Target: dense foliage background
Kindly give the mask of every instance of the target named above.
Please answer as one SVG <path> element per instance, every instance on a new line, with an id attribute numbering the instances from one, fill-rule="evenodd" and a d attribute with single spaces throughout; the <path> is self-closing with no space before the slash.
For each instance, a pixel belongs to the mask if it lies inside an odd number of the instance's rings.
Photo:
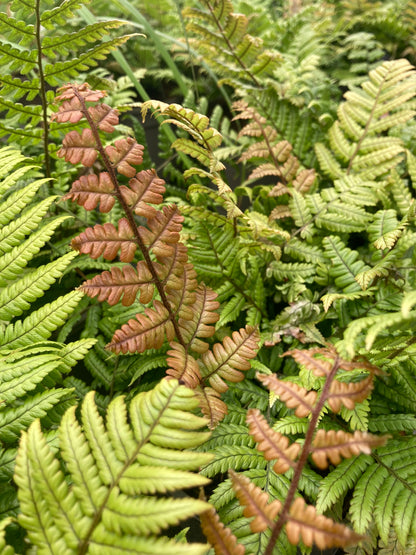
<path id="1" fill-rule="evenodd" d="M 288 554 L 326 549 L 333 553 L 414 555 L 416 548 L 416 357 L 414 333 L 416 294 L 415 212 L 416 154 L 416 3 L 411 1 L 237 0 L 110 0 L 14 0 L 0 7 L 0 324 L 0 471 L 1 553 Z"/>

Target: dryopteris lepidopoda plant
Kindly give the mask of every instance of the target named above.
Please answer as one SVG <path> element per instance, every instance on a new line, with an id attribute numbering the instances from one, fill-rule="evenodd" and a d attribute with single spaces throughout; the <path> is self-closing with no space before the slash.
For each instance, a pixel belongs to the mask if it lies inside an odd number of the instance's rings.
<path id="1" fill-rule="evenodd" d="M 289 541 L 292 545 L 317 546 L 321 549 L 356 545 L 363 537 L 345 526 L 318 513 L 313 505 L 305 504 L 305 499 L 297 494 L 304 469 L 309 455 L 317 468 L 326 469 L 330 464 L 338 465 L 343 458 L 347 459 L 362 453 L 370 454 L 371 449 L 383 446 L 389 436 L 378 436 L 359 431 L 348 433 L 342 430 L 319 428 L 319 421 L 325 406 L 335 413 L 339 412 L 342 406 L 351 409 L 369 396 L 373 388 L 373 377 L 380 372 L 378 368 L 364 360 L 350 361 L 343 360 L 333 348 L 316 348 L 308 350 L 294 350 L 286 353 L 318 378 L 323 378 L 320 395 L 315 391 L 306 389 L 291 381 L 278 379 L 276 375 L 257 373 L 257 377 L 270 391 L 273 399 L 279 398 L 290 409 L 295 409 L 295 416 L 305 422 L 304 442 L 290 441 L 286 435 L 276 431 L 258 409 L 249 409 L 247 413 L 249 432 L 263 456 L 268 478 L 268 487 L 273 489 L 278 482 L 277 476 L 290 472 L 290 483 L 282 501 L 276 498 L 269 503 L 269 495 L 246 475 L 229 470 L 230 483 L 247 519 L 254 517 L 250 522 L 251 531 L 255 537 L 239 534 L 244 544 L 237 544 L 236 538 L 231 529 L 225 528 L 213 510 L 201 515 L 203 530 L 219 555 L 243 554 L 246 548 L 265 555 L 276 553 L 275 547 L 284 526 Z M 227 521 L 227 513 L 232 512 L 234 521 L 238 513 L 233 500 L 220 507 L 219 514 Z M 207 476 L 215 475 L 222 463 L 218 458 L 206 466 L 202 471 Z M 336 377 L 340 371 L 351 376 L 351 381 L 341 381 Z M 221 423 L 212 436 L 224 433 Z M 284 542 L 278 545 L 278 553 L 285 549 Z M 221 494 L 229 498 L 222 483 Z M 212 500 L 222 501 L 214 492 Z M 232 447 L 228 451 L 228 457 L 233 451 Z"/>
<path id="2" fill-rule="evenodd" d="M 210 420 L 210 426 L 214 427 L 226 413 L 226 406 L 219 397 L 228 387 L 224 380 L 239 381 L 244 377 L 243 371 L 250 368 L 249 360 L 255 356 L 259 336 L 256 328 L 248 326 L 237 331 L 210 349 L 205 339 L 215 334 L 213 325 L 218 319 L 216 293 L 202 283 L 198 284 L 194 268 L 188 261 L 187 248 L 179 241 L 183 218 L 175 205 L 163 205 L 164 183 L 153 170 L 136 171 L 133 166 L 141 163 L 143 148 L 133 138 L 118 139 L 112 144 L 105 146 L 99 132 L 111 133 L 118 122 L 117 111 L 102 103 L 97 103 L 104 95 L 104 91 L 93 91 L 86 84 L 63 86 L 57 100 L 63 103 L 53 118 L 60 122 L 87 120 L 88 127 L 79 132 L 74 130 L 67 134 L 58 154 L 71 163 L 81 162 L 85 167 L 93 167 L 98 155 L 105 170 L 98 175 L 90 173 L 75 181 L 66 198 L 72 198 L 89 211 L 100 203 L 100 211 L 110 211 L 117 199 L 124 214 L 117 227 L 109 223 L 88 228 L 72 241 L 72 247 L 97 259 L 101 255 L 108 260 L 113 260 L 119 252 L 121 262 L 128 263 L 122 268 L 115 267 L 84 283 L 82 289 L 89 295 L 114 305 L 120 301 L 125 307 L 136 303 L 136 294 L 140 295 L 139 312 L 115 333 L 107 348 L 115 353 L 138 353 L 162 347 L 166 339 L 170 342 L 167 374 L 195 390 L 203 412 Z M 118 174 L 129 178 L 128 184 L 120 184 Z M 137 215 L 148 225 L 139 225 Z M 141 259 L 133 265 L 137 251 Z"/>

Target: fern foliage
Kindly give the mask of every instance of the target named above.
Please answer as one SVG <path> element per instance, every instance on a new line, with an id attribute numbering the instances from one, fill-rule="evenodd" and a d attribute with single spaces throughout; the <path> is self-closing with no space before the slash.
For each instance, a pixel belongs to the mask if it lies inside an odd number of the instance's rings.
<path id="1" fill-rule="evenodd" d="M 285 523 L 288 541 L 296 546 L 301 538 L 306 547 L 315 544 L 322 549 L 335 546 L 345 546 L 356 543 L 362 538 L 354 532 L 317 513 L 313 506 L 306 507 L 304 499 L 294 496 L 298 488 L 306 488 L 307 474 L 300 481 L 309 454 L 315 465 L 322 469 L 327 468 L 329 464 L 339 465 L 344 457 L 348 460 L 358 454 L 363 453 L 369 454 L 371 450 L 385 444 L 389 436 L 376 436 L 358 431 L 353 434 L 339 431 L 321 429 L 315 430 L 325 402 L 338 412 L 341 405 L 351 408 L 368 396 L 371 390 L 367 384 L 374 379 L 378 369 L 365 361 L 350 362 L 340 359 L 335 350 L 318 349 L 289 351 L 299 364 L 316 376 L 325 378 L 320 395 L 272 375 L 258 374 L 258 378 L 290 408 L 296 408 L 296 414 L 301 417 L 310 412 L 311 418 L 303 445 L 274 430 L 258 409 L 249 409 L 247 413 L 248 432 L 256 444 L 256 448 L 263 454 L 265 466 L 269 460 L 276 478 L 269 482 L 275 485 L 277 476 L 292 472 L 291 481 L 287 480 L 286 487 L 278 486 L 278 499 L 270 500 L 270 492 L 264 491 L 249 478 L 254 475 L 253 470 L 240 475 L 231 469 L 229 473 L 232 486 L 240 503 L 244 507 L 243 516 L 249 519 L 251 531 L 255 534 L 270 530 L 269 540 L 264 549 L 264 553 L 273 553 L 276 541 Z M 237 443 L 227 450 L 219 445 L 214 431 L 214 437 L 210 441 L 211 447 L 217 443 L 218 455 L 228 459 L 228 465 L 239 470 L 250 468 L 249 452 L 253 450 L 253 446 L 237 436 Z M 368 377 L 356 383 L 342 383 L 336 378 L 339 371 L 353 372 L 361 368 L 368 372 Z M 230 511 L 230 505 L 220 501 L 222 496 L 230 494 L 222 485 L 212 499 L 217 506 L 220 516 Z M 230 542 L 240 523 L 236 521 L 230 523 L 230 530 L 215 527 L 216 533 L 222 536 L 225 545 Z M 210 462 L 208 474 L 212 475 L 213 466 Z M 242 543 L 251 542 L 247 537 Z M 360 388 L 363 393 L 357 393 Z M 359 531 L 365 532 L 365 527 Z"/>
<path id="2" fill-rule="evenodd" d="M 103 146 L 98 131 L 112 132 L 101 115 L 111 113 L 115 124 L 118 114 L 106 105 L 96 101 L 103 97 L 102 91 L 92 91 L 86 84 L 79 86 L 67 85 L 62 88 L 58 99 L 62 104 L 55 118 L 60 122 L 84 117 L 90 126 L 81 133 L 72 130 L 65 138 L 59 155 L 69 161 L 91 167 L 99 153 L 107 171 L 95 177 L 83 180 L 81 193 L 79 186 L 82 180 L 76 181 L 67 198 L 73 198 L 90 210 L 113 195 L 118 200 L 125 214 L 119 221 L 117 227 L 109 223 L 88 228 L 72 241 L 73 248 L 89 255 L 94 259 L 100 256 L 112 261 L 118 254 L 122 262 L 132 263 L 138 249 L 142 258 L 135 266 L 129 265 L 107 271 L 82 285 L 87 294 L 115 305 L 123 297 L 123 305 L 130 306 L 139 293 L 143 309 L 116 331 L 107 347 L 115 353 L 141 353 L 148 350 L 161 348 L 166 340 L 170 343 L 167 374 L 196 390 L 204 414 L 209 417 L 212 428 L 225 415 L 227 406 L 218 398 L 228 387 L 224 380 L 235 382 L 242 380 L 257 349 L 258 333 L 255 328 L 248 326 L 215 344 L 211 351 L 205 339 L 211 337 L 215 331 L 213 325 L 218 319 L 216 294 L 203 283 L 198 284 L 194 268 L 188 261 L 187 248 L 179 241 L 183 218 L 175 205 L 156 207 L 163 202 L 164 183 L 154 172 L 143 170 L 138 173 L 134 167 L 142 162 L 143 147 L 133 139 L 117 139 L 113 145 Z M 116 172 L 130 178 L 128 186 L 119 184 Z M 202 134 L 207 128 L 207 121 L 195 124 Z M 136 214 L 146 220 L 147 226 L 136 224 Z"/>
<path id="3" fill-rule="evenodd" d="M 259 77 L 270 75 L 279 63 L 280 57 L 276 51 L 266 49 L 263 45 L 263 41 L 258 37 L 254 37 L 247 32 L 250 19 L 242 13 L 234 13 L 232 1 L 226 0 L 214 1 L 204 0 L 199 8 L 189 7 L 185 8 L 184 14 L 190 21 L 187 26 L 188 30 L 197 36 L 197 46 L 204 58 L 210 62 L 217 74 L 222 77 L 222 81 L 235 87 L 242 86 L 248 87 L 257 85 Z"/>
<path id="4" fill-rule="evenodd" d="M 412 66 L 405 60 L 396 60 L 391 62 L 386 62 L 369 73 L 370 79 L 361 85 L 359 89 L 349 91 L 345 96 L 346 100 L 338 109 L 338 119 L 329 132 L 330 147 L 333 154 L 323 145 L 316 145 L 317 155 L 323 170 L 335 179 L 342 176 L 345 171 L 349 175 L 358 175 L 363 179 L 371 180 L 384 175 L 397 165 L 403 154 L 403 145 L 399 139 L 383 137 L 393 126 L 402 125 L 415 115 L 409 102 L 414 96 L 414 74 Z"/>
<path id="5" fill-rule="evenodd" d="M 61 84 L 77 76 L 80 72 L 95 66 L 106 57 L 109 52 L 126 41 L 128 36 L 113 38 L 105 42 L 101 39 L 120 26 L 122 22 L 115 20 L 92 24 L 77 30 L 65 30 L 65 24 L 74 17 L 76 11 L 84 2 L 62 2 L 52 8 L 49 3 L 42 0 L 33 0 L 24 3 L 17 0 L 11 3 L 9 13 L 0 12 L 0 32 L 2 39 L 0 46 L 0 61 L 4 70 L 0 82 L 0 112 L 2 116 L 0 123 L 0 136 L 6 136 L 22 145 L 29 144 L 32 148 L 42 143 L 46 166 L 46 173 L 49 177 L 51 170 L 49 156 L 50 133 L 56 136 L 49 122 L 49 105 L 53 98 L 53 93 L 47 89 Z M 66 59 L 70 52 L 72 57 Z M 60 32 L 53 34 L 59 28 Z"/>
<path id="6" fill-rule="evenodd" d="M 50 288 L 63 276 L 74 257 L 74 253 L 69 253 L 45 263 L 34 264 L 41 253 L 46 252 L 45 246 L 68 216 L 52 216 L 50 211 L 56 197 L 42 197 L 42 188 L 48 180 L 34 177 L 38 170 L 13 147 L 3 147 L 0 151 L 1 168 L 0 173 L 0 192 L 2 196 L 2 206 L 0 220 L 0 246 L 1 318 L 2 336 L 0 348 L 1 373 L 0 387 L 2 403 L 0 410 L 0 432 L 2 471 L 0 485 L 4 501 L 2 507 L 4 515 L 17 513 L 18 509 L 15 489 L 11 484 L 17 445 L 21 431 L 27 429 L 36 418 L 41 418 L 49 427 L 56 424 L 66 408 L 76 402 L 72 389 L 63 386 L 63 378 L 78 361 L 82 359 L 95 342 L 93 339 L 83 339 L 65 344 L 49 340 L 54 331 L 62 325 L 75 309 L 83 294 L 77 291 L 61 296 L 53 295 L 48 303 L 44 302 Z"/>
<path id="7" fill-rule="evenodd" d="M 82 404 L 81 423 L 76 419 L 74 407 L 66 411 L 59 428 L 60 455 L 65 464 L 64 472 L 56 455 L 49 446 L 37 420 L 22 438 L 18 454 L 15 475 L 21 507 L 20 521 L 27 530 L 31 542 L 41 551 L 47 549 L 53 553 L 73 552 L 82 553 L 98 553 L 125 550 L 134 553 L 177 553 L 179 549 L 185 553 L 194 554 L 207 553 L 207 546 L 200 544 L 181 544 L 160 535 L 161 531 L 190 516 L 207 510 L 209 506 L 206 502 L 188 497 L 176 498 L 162 496 L 185 487 L 201 486 L 208 480 L 192 472 L 211 456 L 187 450 L 203 443 L 208 433 L 199 431 L 207 421 L 191 413 L 198 403 L 192 391 L 173 380 L 163 380 L 152 392 L 138 394 L 131 402 L 128 410 L 122 397 L 118 397 L 109 405 L 105 421 L 100 415 L 94 402 L 94 393 L 89 393 Z"/>

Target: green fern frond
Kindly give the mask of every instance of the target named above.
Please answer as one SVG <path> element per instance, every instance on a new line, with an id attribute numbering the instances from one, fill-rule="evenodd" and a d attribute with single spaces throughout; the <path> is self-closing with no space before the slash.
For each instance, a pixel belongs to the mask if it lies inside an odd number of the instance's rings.
<path id="1" fill-rule="evenodd" d="M 204 485 L 207 479 L 190 472 L 209 460 L 211 455 L 183 450 L 198 446 L 206 440 L 209 433 L 198 431 L 207 421 L 191 413 L 197 405 L 193 392 L 173 380 L 164 380 L 150 392 L 140 394 L 133 399 L 128 410 L 122 397 L 118 397 L 108 406 L 106 424 L 97 411 L 92 392 L 87 395 L 82 406 L 82 424 L 76 420 L 74 408 L 67 411 L 60 426 L 60 451 L 72 484 L 68 486 L 58 461 L 48 446 L 36 420 L 22 439 L 17 458 L 15 477 L 22 512 L 19 519 L 28 532 L 31 542 L 41 550 L 47 545 L 54 551 L 64 552 L 76 548 L 81 552 L 87 549 L 95 553 L 108 549 L 123 548 L 135 553 L 177 553 L 179 545 L 165 537 L 157 537 L 162 530 L 192 515 L 207 510 L 208 504 L 197 499 L 152 497 L 148 494 L 170 492 L 188 486 Z M 199 544 L 181 545 L 183 553 L 206 553 L 207 547 Z M 46 518 L 52 518 L 54 525 L 46 524 Z"/>
<path id="2" fill-rule="evenodd" d="M 11 3 L 8 13 L 0 12 L 0 61 L 7 70 L 6 74 L 0 78 L 0 136 L 8 136 L 23 146 L 29 142 L 32 148 L 43 140 L 43 145 L 46 169 L 46 175 L 50 176 L 50 160 L 48 148 L 49 136 L 57 133 L 47 124 L 49 117 L 45 84 L 56 86 L 77 77 L 79 73 L 97 65 L 109 52 L 125 42 L 130 36 L 111 38 L 105 43 L 104 37 L 125 23 L 118 20 L 104 21 L 88 25 L 77 31 L 66 31 L 65 27 L 76 11 L 83 3 L 75 0 L 62 1 L 50 9 L 50 2 L 27 2 L 16 1 Z M 44 130 L 37 128 L 42 120 L 44 124 Z M 69 52 L 71 56 L 69 60 L 65 60 Z M 53 33 L 58 28 L 63 32 Z M 24 103 L 18 102 L 25 97 Z M 85 49 L 91 44 L 90 50 Z"/>
<path id="3" fill-rule="evenodd" d="M 322 480 L 319 490 L 316 507 L 319 512 L 323 513 L 330 507 L 345 496 L 346 493 L 351 489 L 358 479 L 362 476 L 364 472 L 373 461 L 372 456 L 362 454 L 357 457 L 343 460 L 331 473 Z"/>
<path id="4" fill-rule="evenodd" d="M 414 534 L 412 527 L 416 505 L 415 474 L 414 460 L 415 440 L 408 440 L 404 442 L 398 440 L 389 444 L 389 448 L 382 448 L 376 452 L 377 456 L 376 462 L 370 466 L 358 480 L 356 484 L 350 510 L 350 516 L 357 530 L 365 530 L 373 517 L 382 540 L 387 543 L 388 534 L 392 525 L 402 546 L 405 546 L 410 533 Z"/>
<path id="5" fill-rule="evenodd" d="M 359 89 L 353 89 L 345 94 L 346 101 L 338 108 L 338 120 L 330 130 L 329 135 L 330 150 L 322 144 L 316 144 L 316 153 L 322 168 L 331 177 L 335 179 L 340 177 L 345 173 L 349 175 L 356 175 L 368 180 L 384 176 L 402 160 L 404 149 L 403 143 L 400 139 L 383 137 L 382 134 L 405 123 L 415 115 L 409 101 L 415 96 L 413 67 L 405 59 L 386 62 L 370 72 L 370 80 L 363 83 Z"/>
<path id="6" fill-rule="evenodd" d="M 318 266 L 319 282 L 326 283 L 333 280 L 335 287 L 345 293 L 352 293 L 361 290 L 355 278 L 357 274 L 368 267 L 359 257 L 358 252 L 350 249 L 345 246 L 340 238 L 333 236 L 323 238 L 323 240 L 328 266 Z"/>

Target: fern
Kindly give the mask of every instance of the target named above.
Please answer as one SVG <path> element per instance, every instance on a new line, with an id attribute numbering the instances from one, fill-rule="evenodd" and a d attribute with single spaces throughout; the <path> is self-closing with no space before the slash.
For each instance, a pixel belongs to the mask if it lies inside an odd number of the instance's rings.
<path id="1" fill-rule="evenodd" d="M 255 517 L 249 522 L 253 534 L 272 530 L 263 552 L 272 554 L 277 539 L 285 522 L 287 536 L 290 543 L 297 545 L 301 537 L 307 547 L 314 543 L 321 548 L 337 545 L 345 546 L 358 541 L 360 537 L 344 527 L 321 515 L 317 515 L 313 507 L 306 508 L 304 499 L 294 497 L 309 453 L 318 468 L 326 468 L 330 461 L 335 465 L 341 463 L 341 455 L 348 459 L 355 454 L 370 452 L 370 445 L 374 448 L 384 444 L 387 438 L 373 436 L 360 432 L 350 434 L 340 431 L 319 429 L 316 433 L 314 429 L 326 401 L 338 412 L 341 404 L 350 408 L 369 394 L 368 387 L 362 388 L 363 393 L 358 393 L 358 384 L 343 384 L 335 378 L 340 369 L 350 372 L 361 367 L 370 371 L 368 381 L 372 380 L 376 369 L 364 361 L 350 363 L 339 358 L 333 350 L 313 349 L 309 351 L 294 351 L 290 353 L 297 361 L 317 376 L 325 376 L 325 383 L 318 401 L 316 393 L 299 387 L 287 381 L 278 380 L 275 376 L 257 376 L 291 408 L 295 408 L 298 417 L 311 412 L 311 422 L 308 427 L 303 445 L 286 437 L 271 428 L 258 409 L 249 409 L 247 416 L 249 432 L 266 461 L 273 461 L 273 471 L 278 475 L 293 471 L 290 487 L 285 491 L 283 504 L 275 498 L 269 502 L 269 496 L 251 481 L 246 473 L 240 475 L 231 470 L 229 474 L 237 497 L 244 510 L 245 518 Z M 224 440 L 215 431 L 213 439 L 216 445 L 214 450 L 219 458 L 206 466 L 203 473 L 223 472 L 225 460 L 229 467 L 240 469 L 250 468 L 255 458 L 248 458 L 251 446 L 243 446 L 242 441 L 238 446 L 220 445 Z M 222 506 L 223 502 L 217 505 L 221 516 L 230 509 L 229 505 Z M 337 487 L 338 494 L 352 485 L 351 481 Z M 232 523 L 231 531 L 235 533 L 238 520 Z M 302 486 L 307 487 L 307 473 Z M 218 502 L 219 498 L 214 494 L 212 500 Z M 224 541 L 228 532 L 222 530 Z M 221 491 L 223 496 L 225 483 Z M 357 478 L 361 475 L 356 471 Z M 336 476 L 341 476 L 340 470 Z"/>
<path id="2" fill-rule="evenodd" d="M 209 417 L 213 428 L 226 412 L 226 407 L 218 396 L 228 388 L 223 379 L 233 382 L 243 380 L 244 374 L 240 371 L 249 369 L 248 360 L 254 357 L 257 348 L 258 334 L 254 328 L 243 329 L 213 346 L 213 351 L 203 339 L 214 335 L 213 325 L 218 320 L 216 294 L 203 284 L 198 285 L 194 268 L 188 261 L 187 248 L 179 242 L 183 219 L 175 205 L 162 206 L 159 210 L 151 205 L 162 203 L 163 183 L 154 172 L 136 172 L 134 165 L 141 164 L 143 148 L 132 139 L 118 139 L 113 145 L 103 146 L 98 131 L 111 132 L 112 128 L 100 124 L 102 113 L 112 113 L 113 123 L 117 123 L 117 113 L 106 105 L 96 103 L 105 94 L 101 91 L 93 91 L 86 85 L 65 85 L 58 99 L 63 103 L 55 117 L 60 122 L 84 117 L 90 126 L 81 133 L 72 130 L 65 138 L 59 155 L 74 163 L 81 162 L 90 168 L 99 153 L 106 170 L 97 177 L 84 179 L 82 195 L 77 180 L 67 197 L 73 198 L 90 210 L 112 193 L 120 203 L 125 216 L 118 221 L 118 228 L 109 223 L 88 228 L 71 242 L 74 248 L 95 258 L 102 256 L 111 261 L 119 254 L 121 262 L 133 262 L 137 248 L 144 259 L 138 261 L 134 270 L 130 265 L 104 273 L 85 283 L 83 287 L 87 294 L 116 305 L 123 297 L 123 304 L 130 306 L 140 291 L 140 303 L 152 305 L 145 308 L 116 331 L 107 347 L 115 353 L 141 353 L 147 350 L 161 348 L 166 340 L 170 343 L 167 374 L 196 390 L 203 413 Z M 184 110 L 179 110 L 182 126 L 187 127 L 189 120 L 196 135 L 210 136 L 217 145 L 215 135 L 207 127 L 208 122 Z M 129 187 L 119 184 L 115 170 L 130 178 Z M 145 218 L 148 226 L 138 226 L 135 221 L 135 214 Z M 89 101 L 96 104 L 88 107 Z M 159 298 L 153 298 L 156 292 Z"/>
<path id="3" fill-rule="evenodd" d="M 0 32 L 3 38 L 0 44 L 0 61 L 6 70 L 0 80 L 0 112 L 4 113 L 0 126 L 0 136 L 8 136 L 10 140 L 23 144 L 28 143 L 33 147 L 42 143 L 47 178 L 51 175 L 50 148 L 50 135 L 57 137 L 56 133 L 49 123 L 48 105 L 53 97 L 47 88 L 56 86 L 77 76 L 79 72 L 95 66 L 112 50 L 127 40 L 128 36 L 112 39 L 103 43 L 102 38 L 123 23 L 116 20 L 92 24 L 78 30 L 48 34 L 51 30 L 62 29 L 69 19 L 73 18 L 75 10 L 81 6 L 83 2 L 63 2 L 49 10 L 49 3 L 38 0 L 23 2 L 16 0 L 11 4 L 11 14 L 0 13 Z M 75 56 L 68 60 L 63 59 L 70 53 Z M 42 28 L 48 31 L 42 34 Z M 20 71 L 20 77 L 14 76 Z M 39 127 L 42 121 L 43 130 Z"/>
<path id="4" fill-rule="evenodd" d="M 412 117 L 414 113 L 409 102 L 414 96 L 414 75 L 411 65 L 405 60 L 386 62 L 370 72 L 370 80 L 363 83 L 360 89 L 352 90 L 345 94 L 346 101 L 338 109 L 338 121 L 334 124 L 329 133 L 330 146 L 335 156 L 322 144 L 316 144 L 317 156 L 324 171 L 334 179 L 341 177 L 344 172 L 348 175 L 358 175 L 364 180 L 370 180 L 387 174 L 402 159 L 403 145 L 400 139 L 377 136 L 388 131 L 395 126 L 402 125 Z"/>
<path id="5" fill-rule="evenodd" d="M 85 339 L 64 345 L 49 340 L 53 332 L 64 323 L 82 297 L 82 292 L 72 292 L 34 310 L 32 304 L 38 299 L 63 275 L 74 256 L 72 252 L 50 262 L 33 268 L 31 263 L 67 217 L 51 217 L 48 212 L 56 197 L 50 197 L 34 202 L 35 195 L 39 193 L 47 180 L 33 178 L 34 168 L 18 151 L 10 147 L 3 147 L 0 151 L 2 165 L 0 189 L 2 196 L 2 207 L 0 219 L 0 266 L 2 335 L 0 353 L 2 371 L 0 382 L 1 397 L 3 401 L 0 412 L 0 436 L 3 466 L 1 481 L 3 490 L 9 492 L 2 507 L 4 515 L 16 513 L 18 508 L 15 490 L 10 484 L 13 471 L 16 447 L 21 431 L 26 429 L 37 418 L 41 418 L 50 426 L 56 425 L 63 411 L 75 401 L 72 390 L 62 386 L 63 376 L 83 357 L 96 341 Z"/>
<path id="6" fill-rule="evenodd" d="M 40 550 L 47 548 L 53 552 L 76 549 L 78 553 L 99 552 L 122 548 L 137 553 L 175 553 L 179 548 L 186 553 L 206 553 L 207 547 L 200 544 L 183 545 L 159 535 L 160 531 L 194 514 L 205 511 L 210 507 L 206 502 L 189 498 L 160 497 L 161 495 L 181 489 L 206 484 L 206 478 L 189 472 L 196 469 L 211 456 L 185 450 L 197 446 L 206 439 L 207 433 L 199 430 L 207 421 L 191 413 L 197 405 L 193 392 L 173 380 L 164 380 L 152 392 L 140 394 L 133 399 L 128 410 L 122 397 L 118 397 L 109 405 L 105 421 L 99 416 L 92 392 L 86 397 L 82 406 L 82 422 L 78 423 L 73 408 L 66 412 L 59 429 L 60 451 L 66 470 L 61 470 L 59 460 L 49 448 L 37 420 L 22 438 L 18 454 L 15 475 L 21 507 L 20 521 L 27 530 L 32 543 Z M 69 487 L 66 481 L 66 473 L 71 482 Z M 53 518 L 54 526 L 50 526 L 49 518 Z"/>

